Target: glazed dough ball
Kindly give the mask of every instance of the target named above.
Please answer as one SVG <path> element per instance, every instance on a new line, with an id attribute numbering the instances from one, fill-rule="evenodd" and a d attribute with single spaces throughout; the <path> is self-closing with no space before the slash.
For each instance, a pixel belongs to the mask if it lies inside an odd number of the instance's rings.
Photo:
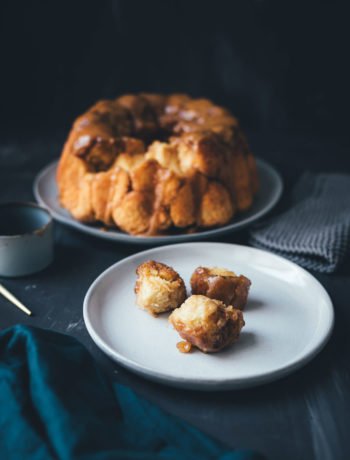
<path id="1" fill-rule="evenodd" d="M 120 203 L 115 208 L 112 213 L 113 219 L 121 229 L 130 234 L 142 234 L 146 232 L 149 226 L 152 213 L 152 195 L 146 192 L 132 191 L 127 193 Z"/>
<path id="2" fill-rule="evenodd" d="M 184 282 L 177 272 L 172 268 L 162 263 L 150 260 L 137 267 L 136 272 L 138 276 L 135 287 L 136 299 L 137 305 L 146 310 L 154 316 L 160 313 L 177 308 L 186 299 L 186 290 Z"/>
<path id="3" fill-rule="evenodd" d="M 246 304 L 251 283 L 249 279 L 242 275 L 238 276 L 233 272 L 228 270 L 216 267 L 207 268 L 203 267 L 198 267 L 191 276 L 191 286 L 192 294 L 204 295 L 211 298 L 220 300 L 227 305 L 232 305 L 238 309 L 243 309 Z"/>
<path id="4" fill-rule="evenodd" d="M 168 320 L 174 327 L 183 339 L 205 352 L 216 352 L 238 341 L 241 329 L 244 325 L 243 314 L 240 310 L 235 309 L 231 306 L 227 306 L 220 301 L 215 299 L 211 299 L 202 295 L 192 295 L 180 307 L 173 311 Z"/>
<path id="5" fill-rule="evenodd" d="M 218 182 L 211 182 L 202 197 L 199 212 L 199 224 L 203 227 L 208 227 L 220 225 L 221 226 L 230 221 L 234 214 L 234 208 L 227 188 Z"/>

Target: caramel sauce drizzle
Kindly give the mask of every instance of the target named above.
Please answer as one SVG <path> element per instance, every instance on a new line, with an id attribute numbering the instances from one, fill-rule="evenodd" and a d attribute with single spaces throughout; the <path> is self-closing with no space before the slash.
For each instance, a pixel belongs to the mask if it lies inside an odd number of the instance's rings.
<path id="1" fill-rule="evenodd" d="M 192 347 L 191 343 L 190 343 L 186 341 L 181 341 L 176 344 L 176 345 L 178 349 L 181 353 L 187 353 L 191 352 Z"/>

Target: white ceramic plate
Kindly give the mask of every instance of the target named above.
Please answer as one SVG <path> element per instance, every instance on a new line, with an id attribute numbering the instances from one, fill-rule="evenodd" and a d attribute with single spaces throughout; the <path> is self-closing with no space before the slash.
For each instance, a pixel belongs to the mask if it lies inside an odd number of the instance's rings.
<path id="1" fill-rule="evenodd" d="M 257 159 L 257 164 L 260 180 L 260 188 L 259 193 L 249 211 L 243 213 L 235 218 L 233 223 L 217 229 L 213 229 L 192 234 L 186 234 L 152 237 L 133 236 L 116 229 L 105 231 L 100 230 L 101 225 L 97 226 L 88 225 L 80 222 L 74 219 L 67 210 L 61 207 L 58 201 L 58 193 L 56 181 L 56 176 L 57 162 L 49 165 L 40 172 L 36 178 L 34 184 L 34 194 L 37 201 L 50 210 L 54 218 L 64 224 L 74 227 L 83 232 L 105 239 L 129 243 L 146 244 L 150 244 L 154 245 L 159 244 L 203 239 L 203 238 L 231 232 L 242 228 L 250 224 L 268 212 L 277 202 L 281 195 L 283 187 L 281 177 L 275 169 L 262 160 Z"/>
<path id="2" fill-rule="evenodd" d="M 277 379 L 304 365 L 322 349 L 331 334 L 334 318 L 332 303 L 325 289 L 312 275 L 292 262 L 268 252 L 244 246 L 219 243 L 185 243 L 156 248 L 138 253 L 115 264 L 101 274 L 89 288 L 84 301 L 84 320 L 92 339 L 110 357 L 126 368 L 149 379 L 178 387 L 206 390 L 216 390 L 248 387 Z M 197 266 L 217 266 L 231 269 L 248 277 L 252 282 L 248 303 L 244 312 L 246 324 L 242 331 L 240 341 L 218 353 L 205 354 L 197 350 L 188 354 L 180 354 L 175 344 L 182 339 L 167 321 L 168 313 L 155 318 L 135 305 L 134 287 L 136 279 L 135 269 L 148 258 L 171 265 L 183 278 L 188 287 L 191 274 Z"/>

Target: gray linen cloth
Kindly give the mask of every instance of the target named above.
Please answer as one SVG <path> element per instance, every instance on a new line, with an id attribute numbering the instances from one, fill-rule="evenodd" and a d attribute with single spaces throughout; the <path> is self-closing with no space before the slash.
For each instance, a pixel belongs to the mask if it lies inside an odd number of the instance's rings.
<path id="1" fill-rule="evenodd" d="M 325 174 L 307 173 L 303 174 L 292 192 L 291 200 L 292 204 L 290 208 L 282 214 L 256 226 L 252 231 L 250 243 L 256 247 L 272 251 L 287 258 L 308 269 L 326 273 L 334 272 L 350 251 L 350 175 L 334 173 Z"/>

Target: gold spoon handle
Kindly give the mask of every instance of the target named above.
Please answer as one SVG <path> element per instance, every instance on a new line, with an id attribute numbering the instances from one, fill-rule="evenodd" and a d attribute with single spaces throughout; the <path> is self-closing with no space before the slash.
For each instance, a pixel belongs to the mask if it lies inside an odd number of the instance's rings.
<path id="1" fill-rule="evenodd" d="M 0 294 L 1 294 L 12 303 L 17 307 L 23 311 L 25 313 L 30 316 L 32 314 L 30 310 L 25 306 L 10 292 L 1 284 L 0 285 Z"/>

